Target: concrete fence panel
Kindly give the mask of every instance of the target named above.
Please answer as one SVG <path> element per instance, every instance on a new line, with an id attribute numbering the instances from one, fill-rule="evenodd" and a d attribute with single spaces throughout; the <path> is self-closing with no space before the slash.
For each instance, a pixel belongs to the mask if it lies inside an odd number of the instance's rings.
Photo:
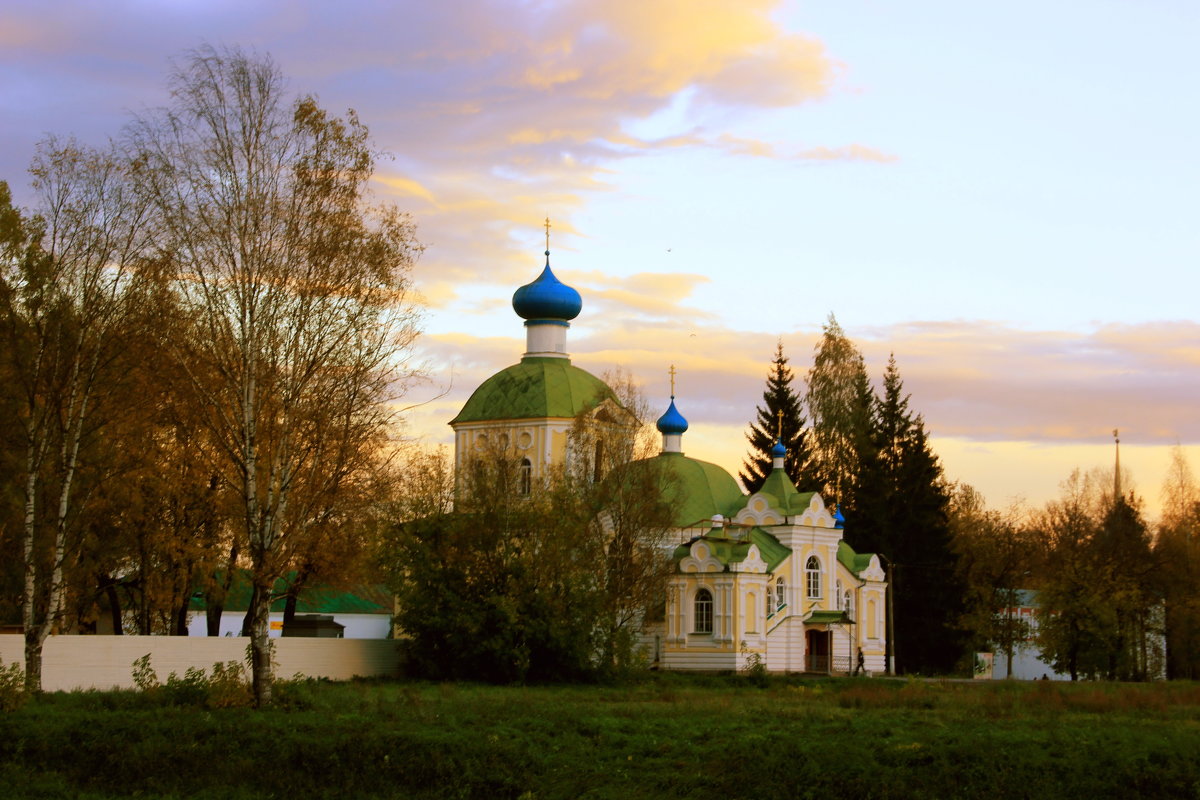
<path id="1" fill-rule="evenodd" d="M 132 663 L 149 653 L 151 666 L 163 682 L 172 671 L 181 676 L 191 667 L 209 670 L 214 663 L 233 661 L 244 663 L 249 639 L 236 637 L 98 636 L 71 636 L 50 636 L 43 649 L 43 688 L 47 691 L 67 691 L 77 689 L 133 688 Z M 400 662 L 396 641 L 392 640 L 273 638 L 277 677 L 287 679 L 296 676 L 345 680 L 356 677 L 399 676 Z M 0 661 L 24 664 L 24 640 L 21 635 L 0 635 Z"/>

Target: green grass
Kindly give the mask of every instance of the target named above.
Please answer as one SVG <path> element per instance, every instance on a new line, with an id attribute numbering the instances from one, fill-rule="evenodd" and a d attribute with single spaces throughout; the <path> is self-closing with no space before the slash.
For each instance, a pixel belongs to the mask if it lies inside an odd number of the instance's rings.
<path id="1" fill-rule="evenodd" d="M 758 689 L 742 678 L 656 675 L 637 682 L 608 686 L 500 687 L 421 683 L 290 684 L 280 688 L 280 706 L 261 712 L 239 708 L 212 710 L 168 704 L 134 692 L 52 694 L 0 716 L 0 786 L 5 797 L 185 797 L 642 798 L 1097 797 L 1200 797 L 1200 683 L 1146 685 L 957 683 L 774 678 Z"/>

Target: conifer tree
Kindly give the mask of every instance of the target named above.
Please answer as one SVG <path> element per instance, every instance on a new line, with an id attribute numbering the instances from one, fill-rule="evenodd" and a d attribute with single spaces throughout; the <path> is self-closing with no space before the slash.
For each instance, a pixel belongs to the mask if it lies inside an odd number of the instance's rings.
<path id="1" fill-rule="evenodd" d="M 751 448 L 739 477 L 748 491 L 752 493 L 760 489 L 771 470 L 772 458 L 770 452 L 777 438 L 781 438 L 788 451 L 784 464 L 785 471 L 794 484 L 802 490 L 818 489 L 816 476 L 813 471 L 804 427 L 805 423 L 800 397 L 792 388 L 793 372 L 784 353 L 780 339 L 767 379 L 762 405 L 758 406 L 756 422 L 750 423 L 750 430 L 746 435 Z"/>
<path id="2" fill-rule="evenodd" d="M 848 515 L 847 540 L 856 550 L 882 553 L 892 562 L 896 655 L 898 668 L 905 672 L 943 673 L 952 670 L 961 653 L 963 638 L 958 622 L 963 608 L 964 591 L 957 571 L 948 516 L 950 496 L 937 456 L 931 450 L 922 417 L 911 410 L 893 354 L 885 370 L 882 396 L 875 399 L 871 423 L 871 459 L 860 462 L 854 486 L 853 519 Z"/>

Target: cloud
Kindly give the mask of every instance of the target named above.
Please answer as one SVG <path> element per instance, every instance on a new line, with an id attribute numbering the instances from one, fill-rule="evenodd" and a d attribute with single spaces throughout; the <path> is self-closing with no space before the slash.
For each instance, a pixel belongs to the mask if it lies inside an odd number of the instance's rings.
<path id="1" fill-rule="evenodd" d="M 234 43 L 275 58 L 297 91 L 314 92 L 330 111 L 356 108 L 379 146 L 393 155 L 380 162 L 375 187 L 380 196 L 414 212 L 427 250 L 416 270 L 424 294 L 452 304 L 457 283 L 509 285 L 526 280 L 537 251 L 527 248 L 543 216 L 553 216 L 559 236 L 569 235 L 569 221 L 595 192 L 605 192 L 614 160 L 681 147 L 711 148 L 754 157 L 786 157 L 787 147 L 707 129 L 705 121 L 808 102 L 829 94 L 837 69 L 819 40 L 785 30 L 773 18 L 780 0 L 582 0 L 550 4 L 456 0 L 433 4 L 391 6 L 356 0 L 333 4 L 312 0 L 275 4 L 152 4 L 114 0 L 100 12 L 83 0 L 60 4 L 52 16 L 36 0 L 15 0 L 0 10 L 0 27 L 9 43 L 0 56 L 0 131 L 8 146 L 0 156 L 0 175 L 16 182 L 41 131 L 74 132 L 96 144 L 117 132 L 127 110 L 164 103 L 167 61 L 204 41 Z M 678 105 L 683 110 L 673 127 L 650 139 L 631 133 L 638 124 Z M 636 298 L 613 295 L 604 301 L 630 304 Z"/>
<path id="2" fill-rule="evenodd" d="M 1195 369 L 1200 340 L 1200 323 L 1182 322 L 1098 327 L 1089 332 L 1029 331 L 991 321 L 918 322 L 848 332 L 864 353 L 873 380 L 878 383 L 890 352 L 894 353 L 913 409 L 922 415 L 950 479 L 973 483 L 999 505 L 1021 496 L 1036 504 L 1055 496 L 1057 484 L 1074 468 L 1109 464 L 1112 456 L 1111 429 L 1121 429 L 1122 459 L 1150 495 L 1165 473 L 1170 446 L 1182 441 L 1195 459 L 1200 457 L 1200 420 L 1196 419 L 1194 398 L 1200 395 L 1200 371 Z M 691 325 L 633 314 L 596 321 L 586 305 L 582 324 L 573 325 L 567 340 L 573 363 L 598 375 L 620 368 L 631 375 L 649 400 L 652 421 L 665 410 L 669 393 L 668 366 L 675 365 L 677 405 L 691 425 L 684 442 L 685 452 L 736 472 L 746 452 L 745 430 L 760 401 L 778 335 L 720 327 L 707 320 Z M 425 357 L 440 366 L 434 385 L 444 387 L 453 379 L 451 392 L 410 417 L 410 430 L 423 433 L 432 441 L 450 441 L 447 423 L 485 377 L 518 360 L 523 347 L 518 319 L 512 317 L 513 337 L 475 337 L 464 334 L 427 337 Z M 784 331 L 782 339 L 801 392 L 819 330 Z"/>
<path id="3" fill-rule="evenodd" d="M 1183 322 L 1130 326 L 1102 326 L 1090 332 L 1028 331 L 987 321 L 912 323 L 849 333 L 863 351 L 873 379 L 878 383 L 890 352 L 894 354 L 912 404 L 934 435 L 979 443 L 1018 441 L 1054 445 L 1108 443 L 1113 427 L 1121 428 L 1123 441 L 1133 445 L 1169 445 L 1177 441 L 1200 442 L 1200 421 L 1195 414 L 1195 398 L 1200 396 L 1200 373 L 1195 369 L 1200 340 L 1200 323 Z M 576 361 L 600 372 L 619 366 L 629 370 L 665 408 L 667 366 L 678 367 L 681 409 L 695 424 L 744 425 L 755 413 L 777 337 L 769 333 L 726 329 L 701 319 L 692 325 L 644 316 L 636 307 L 631 315 L 598 320 L 588 317 L 572 328 L 568 344 Z M 519 339 L 442 339 L 440 357 L 459 364 L 464 356 L 452 354 L 480 350 L 495 358 L 472 356 L 482 376 L 516 360 L 523 348 Z M 791 331 L 782 336 L 796 376 L 802 380 L 809 367 L 818 331 Z"/>
<path id="4" fill-rule="evenodd" d="M 834 148 L 822 147 L 815 147 L 800 151 L 793 157 L 804 160 L 829 161 L 853 161 L 883 163 L 892 163 L 899 160 L 898 156 L 888 154 L 873 148 L 857 144 L 853 144 Z"/>
<path id="5" fill-rule="evenodd" d="M 940 434 L 979 440 L 1014 440 L 1081 443 L 1106 439 L 1113 427 L 1121 428 L 1123 440 L 1145 444 L 1169 444 L 1177 439 L 1200 442 L 1200 420 L 1194 416 L 1194 398 L 1200 395 L 1200 324 L 1185 321 L 1130 325 L 1105 325 L 1086 332 L 1036 331 L 1017 329 L 995 323 L 958 321 L 899 325 L 873 331 L 860 342 L 870 361 L 880 365 L 891 349 L 919 409 Z"/>

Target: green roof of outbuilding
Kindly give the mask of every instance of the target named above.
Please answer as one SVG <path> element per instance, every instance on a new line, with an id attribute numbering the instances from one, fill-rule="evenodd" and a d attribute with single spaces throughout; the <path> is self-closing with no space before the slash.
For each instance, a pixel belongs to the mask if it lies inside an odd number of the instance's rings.
<path id="1" fill-rule="evenodd" d="M 872 558 L 872 554 L 858 554 L 843 540 L 838 543 L 837 559 L 853 573 L 857 575 L 869 567 Z"/>
<path id="2" fill-rule="evenodd" d="M 678 527 L 709 527 L 713 515 L 731 516 L 745 505 L 746 498 L 738 484 L 730 474 L 718 465 L 687 457 L 680 453 L 663 453 L 655 458 L 657 463 L 662 464 L 669 478 L 675 485 L 676 499 L 673 523 Z"/>
<path id="3" fill-rule="evenodd" d="M 570 418 L 608 398 L 618 402 L 610 387 L 598 378 L 570 363 L 569 358 L 527 357 L 520 362 L 493 375 L 477 388 L 459 413 L 450 424 L 507 419 L 556 418 Z"/>
<path id="4" fill-rule="evenodd" d="M 773 469 L 758 492 L 767 496 L 772 507 L 787 515 L 799 514 L 808 508 L 814 492 L 799 492 L 783 469 Z"/>
<path id="5" fill-rule="evenodd" d="M 822 624 L 853 623 L 853 621 L 845 611 L 835 610 L 817 610 L 811 612 L 804 618 L 804 622 L 810 624 Z"/>
<path id="6" fill-rule="evenodd" d="M 761 557 L 766 563 L 768 572 L 772 572 L 792 551 L 777 540 L 774 536 L 759 528 L 754 528 L 747 531 L 738 531 L 728 538 L 722 533 L 705 535 L 676 547 L 673 554 L 673 560 L 677 562 L 689 554 L 692 543 L 698 540 L 703 540 L 715 558 L 727 567 L 731 564 L 740 563 L 745 560 L 751 545 L 757 546 Z"/>

